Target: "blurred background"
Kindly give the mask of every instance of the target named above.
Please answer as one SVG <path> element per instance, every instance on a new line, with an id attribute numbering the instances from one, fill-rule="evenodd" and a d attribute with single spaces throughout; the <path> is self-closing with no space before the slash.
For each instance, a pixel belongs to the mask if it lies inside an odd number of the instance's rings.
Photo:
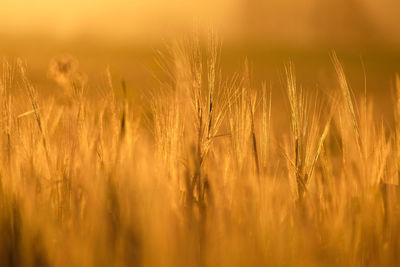
<path id="1" fill-rule="evenodd" d="M 389 99 L 395 73 L 400 71 L 400 41 L 399 20 L 400 0 L 304 0 L 300 1 L 286 0 L 205 0 L 199 1 L 177 0 L 57 0 L 2 0 L 0 4 L 0 55 L 9 58 L 22 57 L 27 60 L 33 81 L 43 90 L 52 88 L 54 84 L 46 75 L 50 60 L 55 56 L 69 54 L 79 60 L 81 70 L 88 74 L 89 80 L 95 85 L 108 65 L 115 79 L 125 78 L 133 91 L 155 86 L 152 74 L 158 71 L 154 62 L 155 51 L 162 48 L 169 41 L 191 32 L 194 24 L 204 30 L 214 27 L 223 41 L 222 66 L 229 72 L 239 71 L 244 57 L 249 57 L 255 82 L 265 80 L 274 88 L 282 88 L 282 73 L 284 64 L 292 60 L 296 66 L 298 77 L 305 87 L 316 88 L 329 87 L 335 78 L 329 54 L 334 49 L 343 62 L 353 89 L 363 89 L 366 75 L 368 88 L 383 103 Z"/>
<path id="2" fill-rule="evenodd" d="M 265 42 L 277 44 L 314 45 L 328 44 L 353 45 L 397 45 L 400 41 L 400 33 L 398 29 L 398 12 L 400 8 L 400 2 L 396 0 L 304 0 L 300 1 L 286 0 L 204 0 L 200 1 L 170 0 L 67 0 L 54 1 L 50 0 L 2 0 L 0 12 L 1 33 L 12 35 L 39 35 L 61 40 L 82 39 L 98 39 L 108 43 L 123 42 L 158 42 L 162 38 L 175 35 L 190 29 L 194 18 L 204 25 L 212 24 L 221 30 L 227 40 L 237 42 Z"/>

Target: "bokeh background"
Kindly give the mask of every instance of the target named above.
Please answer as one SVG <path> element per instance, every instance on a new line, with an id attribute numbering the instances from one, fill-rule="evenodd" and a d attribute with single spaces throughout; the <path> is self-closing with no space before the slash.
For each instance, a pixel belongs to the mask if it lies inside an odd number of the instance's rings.
<path id="1" fill-rule="evenodd" d="M 363 90 L 366 76 L 368 90 L 375 96 L 378 103 L 385 104 L 390 98 L 395 73 L 400 71 L 400 41 L 399 20 L 400 0 L 301 0 L 206 0 L 200 1 L 166 0 L 57 0 L 2 0 L 0 4 L 0 55 L 9 58 L 23 57 L 27 60 L 32 80 L 40 89 L 50 93 L 55 84 L 46 74 L 50 60 L 55 56 L 69 54 L 80 60 L 80 70 L 86 73 L 93 88 L 100 85 L 105 68 L 109 66 L 114 79 L 126 79 L 130 90 L 140 91 L 156 86 L 154 75 L 159 71 L 154 61 L 155 51 L 162 49 L 169 42 L 193 31 L 194 26 L 204 31 L 213 27 L 223 41 L 221 64 L 226 72 L 239 71 L 244 57 L 248 57 L 252 68 L 253 77 L 256 82 L 264 80 L 275 90 L 280 91 L 284 64 L 290 60 L 294 62 L 299 79 L 306 88 L 329 88 L 334 82 L 335 77 L 329 54 L 332 50 L 336 51 L 343 62 L 353 90 Z"/>
<path id="2" fill-rule="evenodd" d="M 304 0 L 300 1 L 288 0 L 212 0 L 195 1 L 175 0 L 90 0 L 61 0 L 57 1 L 47 0 L 1 0 L 0 23 L 3 33 L 22 35 L 39 35 L 62 39 L 87 39 L 100 38 L 106 42 L 114 43 L 118 41 L 124 42 L 133 40 L 145 42 L 158 41 L 162 37 L 170 36 L 190 29 L 193 17 L 204 23 L 209 23 L 217 26 L 223 30 L 225 37 L 232 41 L 251 42 L 271 42 L 275 44 L 290 43 L 298 45 L 335 44 L 350 45 L 362 44 L 397 45 L 400 40 L 400 33 L 398 29 L 398 12 L 400 5 L 398 0 Z"/>

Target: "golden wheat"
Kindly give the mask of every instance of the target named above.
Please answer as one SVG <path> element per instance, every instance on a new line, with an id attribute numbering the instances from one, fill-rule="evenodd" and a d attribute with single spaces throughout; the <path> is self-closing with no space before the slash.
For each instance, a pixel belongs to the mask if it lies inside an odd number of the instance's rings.
<path id="1" fill-rule="evenodd" d="M 396 124 L 394 130 L 375 118 L 373 99 L 354 97 L 338 57 L 333 52 L 332 59 L 339 81 L 321 93 L 302 86 L 297 80 L 293 63 L 286 66 L 288 111 L 282 109 L 280 114 L 272 112 L 273 96 L 269 87 L 252 83 L 250 67 L 246 59 L 242 72 L 232 77 L 224 77 L 219 66 L 221 45 L 217 38 L 210 37 L 204 46 L 198 35 L 185 41 L 173 44 L 164 66 L 168 78 L 141 103 L 127 97 L 128 86 L 122 80 L 121 87 L 114 85 L 109 70 L 106 75 L 107 85 L 100 96 L 88 97 L 85 79 L 75 76 L 77 62 L 52 61 L 49 74 L 60 84 L 53 98 L 42 98 L 30 80 L 26 65 L 20 59 L 16 65 L 3 61 L 3 75 L 0 79 L 1 126 L 0 201 L 0 266 L 322 266 L 397 266 L 400 262 L 398 250 L 400 246 L 400 191 L 398 187 L 400 148 L 399 104 L 400 80 L 396 80 L 397 95 L 394 111 Z M 274 129 L 273 120 L 287 121 L 285 129 Z M 16 96 L 12 91 L 22 87 L 25 93 Z M 65 90 L 69 101 L 57 101 L 57 97 L 65 98 Z"/>

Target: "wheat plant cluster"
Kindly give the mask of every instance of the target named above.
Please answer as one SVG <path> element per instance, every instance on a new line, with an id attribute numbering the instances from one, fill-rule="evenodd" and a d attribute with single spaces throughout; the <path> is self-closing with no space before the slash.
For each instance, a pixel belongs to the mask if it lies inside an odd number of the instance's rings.
<path id="1" fill-rule="evenodd" d="M 223 77 L 219 62 L 221 45 L 213 36 L 202 42 L 196 37 L 172 44 L 160 64 L 165 73 L 157 88 L 148 91 L 139 98 L 128 97 L 129 86 L 114 81 L 109 71 L 104 76 L 104 85 L 96 96 L 89 94 L 90 82 L 78 70 L 72 59 L 54 61 L 50 65 L 49 75 L 57 82 L 50 97 L 43 97 L 31 78 L 24 60 L 3 61 L 0 81 L 1 127 L 0 146 L 0 266 L 117 266 L 398 266 L 400 262 L 400 218 L 398 181 L 400 173 L 400 79 L 393 86 L 395 94 L 392 104 L 395 124 L 389 125 L 375 114 L 374 100 L 365 93 L 352 93 L 339 58 L 333 52 L 331 56 L 338 82 L 325 89 L 302 88 L 293 64 L 288 63 L 282 74 L 286 89 L 286 105 L 274 110 L 274 96 L 268 82 L 258 85 L 253 82 L 249 64 L 244 60 L 241 71 L 231 77 Z"/>

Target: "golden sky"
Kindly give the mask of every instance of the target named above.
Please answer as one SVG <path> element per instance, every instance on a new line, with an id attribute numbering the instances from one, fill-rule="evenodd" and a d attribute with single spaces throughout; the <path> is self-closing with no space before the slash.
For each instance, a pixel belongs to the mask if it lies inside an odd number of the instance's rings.
<path id="1" fill-rule="evenodd" d="M 354 28 L 345 36 L 351 36 L 353 32 L 359 32 L 358 28 L 363 27 L 364 35 L 375 34 L 366 30 L 371 25 L 375 31 L 389 39 L 400 40 L 400 34 L 397 29 L 400 22 L 397 12 L 400 8 L 400 1 L 396 0 L 304 0 L 300 1 L 290 0 L 206 0 L 200 1 L 178 0 L 46 0 L 0 0 L 0 32 L 20 34 L 35 33 L 49 34 L 56 37 L 65 38 L 87 34 L 107 38 L 154 38 L 173 32 L 190 29 L 194 20 L 200 21 L 204 24 L 213 24 L 228 35 L 241 35 L 265 38 L 304 40 L 315 38 L 325 38 L 318 31 L 327 33 L 345 31 L 349 28 Z M 328 20 L 320 25 L 327 25 L 328 29 L 318 28 L 321 20 Z M 339 24 L 337 21 L 330 23 L 329 20 L 339 18 Z M 357 20 L 352 20 L 359 15 L 363 18 Z M 344 22 L 340 21 L 343 17 Z"/>
<path id="2" fill-rule="evenodd" d="M 134 0 L 67 0 L 0 0 L 0 25 L 3 31 L 12 32 L 27 32 L 32 31 L 49 32 L 56 35 L 63 36 L 89 31 L 95 34 L 106 35 L 123 35 L 127 34 L 134 35 L 147 34 L 151 35 L 156 31 L 172 28 L 186 27 L 193 18 L 210 18 L 226 19 L 226 14 L 231 13 L 236 0 L 221 0 L 213 1 L 205 0 L 200 4 L 195 2 L 180 0 L 146 0 L 142 1 Z"/>

